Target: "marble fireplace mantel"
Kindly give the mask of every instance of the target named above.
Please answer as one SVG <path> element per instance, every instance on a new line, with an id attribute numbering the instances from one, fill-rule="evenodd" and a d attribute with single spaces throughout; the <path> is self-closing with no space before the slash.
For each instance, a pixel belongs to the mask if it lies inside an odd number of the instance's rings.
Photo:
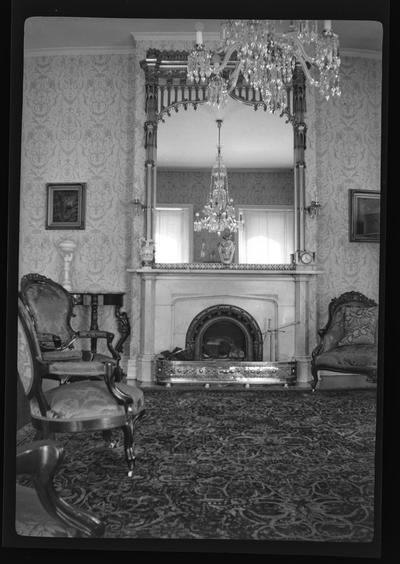
<path id="1" fill-rule="evenodd" d="M 154 358 L 163 350 L 171 350 L 176 347 L 185 348 L 186 333 L 193 318 L 209 306 L 220 304 L 230 304 L 243 308 L 255 318 L 264 336 L 263 360 L 296 360 L 298 383 L 311 381 L 310 364 L 310 350 L 314 345 L 316 332 L 315 319 L 315 277 L 322 272 L 314 266 L 284 265 L 256 265 L 232 265 L 228 267 L 217 264 L 211 266 L 206 264 L 199 265 L 166 265 L 127 270 L 131 275 L 132 291 L 140 291 L 140 324 L 138 354 L 132 354 L 128 362 L 128 379 L 136 379 L 144 383 L 155 382 Z"/>

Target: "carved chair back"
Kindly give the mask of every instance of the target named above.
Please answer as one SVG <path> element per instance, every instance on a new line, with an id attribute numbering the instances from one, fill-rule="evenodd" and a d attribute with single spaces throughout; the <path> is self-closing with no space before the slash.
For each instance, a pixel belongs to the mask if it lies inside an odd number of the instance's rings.
<path id="1" fill-rule="evenodd" d="M 25 393 L 30 403 L 31 411 L 33 402 L 36 408 L 44 415 L 49 409 L 42 390 L 42 386 L 40 368 L 42 359 L 42 355 L 34 326 L 31 318 L 21 299 L 18 297 L 18 333 L 17 356 L 17 372 Z"/>
<path id="2" fill-rule="evenodd" d="M 19 377 L 26 395 L 29 395 L 33 385 L 34 375 L 34 367 L 33 356 L 41 357 L 40 347 L 33 326 L 32 321 L 21 300 L 19 298 L 18 303 L 18 336 L 17 359 L 17 368 Z"/>
<path id="3" fill-rule="evenodd" d="M 75 339 L 75 332 L 72 328 L 70 322 L 73 311 L 73 303 L 72 296 L 61 285 L 50 279 L 39 274 L 26 274 L 21 281 L 21 296 L 23 301 L 33 318 L 40 345 L 43 350 L 61 349 L 70 345 Z"/>
<path id="4" fill-rule="evenodd" d="M 320 354 L 335 347 L 339 341 L 343 338 L 345 331 L 344 317 L 345 309 L 350 307 L 365 308 L 377 308 L 377 303 L 373 300 L 364 296 L 361 292 L 350 291 L 343 294 L 337 298 L 332 299 L 329 305 L 329 314 L 327 324 L 318 333 L 322 340 L 321 344 L 316 353 Z"/>

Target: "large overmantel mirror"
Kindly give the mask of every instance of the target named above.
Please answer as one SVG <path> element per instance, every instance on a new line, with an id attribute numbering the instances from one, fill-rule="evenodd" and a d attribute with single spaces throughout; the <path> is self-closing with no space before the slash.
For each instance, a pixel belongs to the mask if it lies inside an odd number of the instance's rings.
<path id="1" fill-rule="evenodd" d="M 289 103 L 284 112 L 271 114 L 256 90 L 240 82 L 230 95 L 226 104 L 218 108 L 206 102 L 207 83 L 201 85 L 189 82 L 187 78 L 187 51 L 162 51 L 150 49 L 141 65 L 145 72 L 146 88 L 146 117 L 145 130 L 146 172 L 145 232 L 142 241 L 142 265 L 154 268 L 188 268 L 293 269 L 307 259 L 313 261 L 313 253 L 305 249 L 305 177 L 304 153 L 306 145 L 305 104 L 305 78 L 300 65 L 295 66 L 292 83 L 287 91 Z M 194 220 L 202 218 L 204 206 L 209 201 L 211 173 L 217 157 L 218 147 L 227 171 L 228 183 L 238 227 L 237 231 L 211 232 L 206 229 L 194 230 Z M 222 252 L 221 243 L 228 249 L 234 249 L 234 253 Z"/>

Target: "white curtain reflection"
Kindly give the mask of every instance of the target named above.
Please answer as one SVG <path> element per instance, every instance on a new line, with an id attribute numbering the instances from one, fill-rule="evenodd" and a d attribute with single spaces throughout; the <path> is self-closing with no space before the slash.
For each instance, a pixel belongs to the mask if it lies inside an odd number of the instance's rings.
<path id="1" fill-rule="evenodd" d="M 261 209 L 249 209 L 243 208 L 238 211 L 242 214 L 244 222 L 244 226 L 239 232 L 239 262 L 247 264 L 251 263 L 256 264 L 281 264 L 290 262 L 290 255 L 293 251 L 293 209 L 287 210 L 267 208 Z"/>
<path id="2" fill-rule="evenodd" d="M 155 232 L 155 260 L 159 263 L 178 263 L 189 262 L 189 246 L 190 242 L 189 233 L 189 208 L 167 208 L 157 207 L 155 217 L 156 217 Z"/>

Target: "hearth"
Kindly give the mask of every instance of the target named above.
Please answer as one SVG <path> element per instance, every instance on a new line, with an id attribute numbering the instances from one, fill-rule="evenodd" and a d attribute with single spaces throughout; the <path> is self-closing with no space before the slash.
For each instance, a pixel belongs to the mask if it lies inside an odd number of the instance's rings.
<path id="1" fill-rule="evenodd" d="M 206 308 L 196 315 L 190 324 L 186 336 L 186 347 L 184 351 L 178 349 L 170 354 L 167 350 L 156 358 L 156 381 L 161 384 L 184 383 L 217 384 L 241 383 L 246 385 L 255 384 L 294 384 L 296 379 L 296 369 L 295 362 L 262 362 L 263 336 L 257 321 L 245 309 L 229 304 L 219 304 Z"/>
<path id="2" fill-rule="evenodd" d="M 219 304 L 207 308 L 202 311 L 194 318 L 189 327 L 186 336 L 186 349 L 188 358 L 196 360 L 226 359 L 240 361 L 262 361 L 263 336 L 257 322 L 248 312 L 241 308 L 230 304 Z"/>
<path id="3" fill-rule="evenodd" d="M 146 383 L 160 381 L 161 373 L 169 374 L 170 383 L 187 377 L 192 381 L 212 382 L 211 364 L 218 367 L 219 378 L 232 381 L 244 374 L 253 382 L 260 375 L 265 383 L 278 380 L 286 382 L 293 377 L 293 367 L 298 382 L 306 384 L 310 379 L 310 351 L 315 341 L 315 277 L 319 272 L 315 269 L 296 270 L 283 264 L 281 269 L 264 267 L 243 269 L 241 264 L 231 268 L 193 267 L 187 264 L 185 268 L 154 268 L 128 269 L 132 274 L 132 295 L 140 294 L 140 311 L 132 310 L 131 317 L 132 334 L 138 339 L 132 339 L 128 367 L 128 378 Z M 160 351 L 172 351 L 176 348 L 190 351 L 190 358 L 159 358 Z M 177 362 L 192 363 L 191 367 Z M 270 367 L 268 380 L 266 367 Z"/>

